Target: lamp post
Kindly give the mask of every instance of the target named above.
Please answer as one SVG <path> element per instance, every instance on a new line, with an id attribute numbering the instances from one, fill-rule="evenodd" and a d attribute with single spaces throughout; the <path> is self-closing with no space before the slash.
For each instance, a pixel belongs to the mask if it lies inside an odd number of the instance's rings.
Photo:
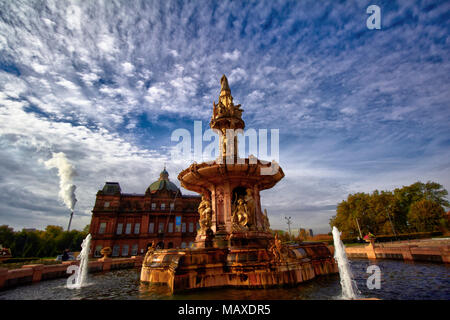
<path id="1" fill-rule="evenodd" d="M 396 239 L 397 239 L 396 233 L 392 222 L 388 211 L 391 207 L 393 205 L 388 205 L 390 206 L 386 207 L 386 213 L 390 222 L 393 233 Z"/>
<path id="2" fill-rule="evenodd" d="M 355 218 L 359 232 L 361 240 L 362 238 L 363 240 L 363 238 L 359 224 L 358 220 L 355 216 Z"/>
<path id="3" fill-rule="evenodd" d="M 291 239 L 291 230 L 290 226 L 292 222 L 291 221 L 291 217 L 285 217 L 286 221 L 287 221 L 286 223 L 288 224 L 288 228 L 290 237 Z"/>

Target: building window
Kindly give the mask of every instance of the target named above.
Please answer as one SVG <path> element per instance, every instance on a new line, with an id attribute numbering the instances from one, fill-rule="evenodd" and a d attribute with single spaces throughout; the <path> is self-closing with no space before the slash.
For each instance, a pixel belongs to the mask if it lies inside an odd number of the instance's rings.
<path id="1" fill-rule="evenodd" d="M 122 234 L 123 230 L 123 223 L 118 223 L 116 232 L 118 235 Z"/>
<path id="2" fill-rule="evenodd" d="M 155 232 L 154 231 L 154 223 L 152 222 L 150 223 L 149 224 L 149 228 L 148 232 L 151 233 Z"/>
<path id="3" fill-rule="evenodd" d="M 104 205 L 105 208 L 108 208 L 110 206 L 110 202 L 105 202 Z"/>
<path id="4" fill-rule="evenodd" d="M 113 249 L 112 256 L 116 257 L 119 256 L 120 248 L 120 246 L 118 245 L 114 245 Z"/>
<path id="5" fill-rule="evenodd" d="M 191 249 L 194 245 L 194 243 L 193 242 L 189 242 L 189 246 Z"/>
<path id="6" fill-rule="evenodd" d="M 160 222 L 159 225 L 158 229 L 158 233 L 163 233 L 164 231 L 164 223 Z"/>
<path id="7" fill-rule="evenodd" d="M 131 223 L 127 223 L 126 225 L 126 229 L 125 233 L 128 234 L 132 233 L 131 232 Z"/>
<path id="8" fill-rule="evenodd" d="M 134 244 L 132 247 L 131 254 L 132 256 L 136 256 L 138 252 L 138 244 Z"/>
<path id="9" fill-rule="evenodd" d="M 181 216 L 176 216 L 175 219 L 175 232 L 180 232 L 181 230 Z"/>
<path id="10" fill-rule="evenodd" d="M 170 210 L 174 210 L 174 203 L 170 203 Z"/>
<path id="11" fill-rule="evenodd" d="M 181 244 L 181 248 L 186 248 L 186 242 L 182 242 Z"/>
<path id="12" fill-rule="evenodd" d="M 182 232 L 185 233 L 186 231 L 186 223 L 182 223 Z"/>
<path id="13" fill-rule="evenodd" d="M 125 244 L 127 245 L 123 245 L 122 250 L 122 256 L 128 256 L 129 246 L 130 245 Z"/>
<path id="14" fill-rule="evenodd" d="M 156 203 L 152 203 L 151 205 L 151 209 L 154 210 L 156 209 Z"/>
<path id="15" fill-rule="evenodd" d="M 136 223 L 134 228 L 134 232 L 135 234 L 139 234 L 140 230 L 140 223 Z"/>
<path id="16" fill-rule="evenodd" d="M 107 224 L 106 222 L 102 222 L 101 224 L 100 222 L 99 230 L 99 234 L 104 234 L 106 229 L 106 224 Z"/>
<path id="17" fill-rule="evenodd" d="M 95 249 L 94 253 L 94 257 L 99 257 L 101 256 L 101 252 L 100 252 L 102 248 L 102 246 L 100 245 L 98 246 L 96 246 Z"/>
<path id="18" fill-rule="evenodd" d="M 189 231 L 190 233 L 194 232 L 194 223 L 190 222 L 189 225 Z"/>
<path id="19" fill-rule="evenodd" d="M 168 226 L 168 231 L 169 233 L 173 232 L 173 224 L 171 221 Z"/>
<path id="20" fill-rule="evenodd" d="M 165 203 L 161 203 L 161 210 L 165 210 Z"/>

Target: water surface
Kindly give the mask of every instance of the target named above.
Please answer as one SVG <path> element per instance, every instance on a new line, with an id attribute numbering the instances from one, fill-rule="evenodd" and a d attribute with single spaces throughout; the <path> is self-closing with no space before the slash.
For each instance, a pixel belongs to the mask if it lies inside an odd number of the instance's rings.
<path id="1" fill-rule="evenodd" d="M 109 272 L 105 273 L 89 274 L 88 281 L 89 285 L 80 289 L 66 289 L 66 279 L 56 279 L 25 286 L 18 287 L 0 292 L 0 299 L 38 299 L 47 300 L 90 299 L 195 299 L 255 300 L 286 300 L 309 299 L 320 300 L 339 299 L 341 292 L 340 282 L 338 274 L 318 277 L 295 287 L 263 289 L 240 289 L 224 288 L 193 291 L 172 295 L 166 286 L 141 284 L 139 280 L 140 269 L 129 269 Z M 450 300 L 450 267 L 440 264 L 412 262 L 408 263 L 402 261 L 388 260 L 379 260 L 375 261 L 352 259 L 350 263 L 357 284 L 362 296 L 384 299 L 419 299 L 423 300 L 430 299 Z M 366 273 L 367 267 L 373 264 L 379 265 L 382 273 L 380 289 L 369 290 L 365 284 L 370 274 Z"/>

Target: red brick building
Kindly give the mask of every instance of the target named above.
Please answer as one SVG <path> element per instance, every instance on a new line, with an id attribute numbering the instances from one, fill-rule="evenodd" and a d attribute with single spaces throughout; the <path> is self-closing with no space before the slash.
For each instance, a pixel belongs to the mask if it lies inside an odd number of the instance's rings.
<path id="1" fill-rule="evenodd" d="M 201 200 L 201 196 L 190 196 L 182 195 L 178 187 L 170 181 L 168 172 L 164 169 L 160 174 L 160 178 L 149 186 L 144 194 L 130 194 L 122 193 L 119 183 L 115 182 L 107 182 L 102 190 L 98 191 L 90 225 L 90 233 L 92 237 L 91 247 L 93 256 L 101 256 L 100 251 L 103 247 L 111 247 L 113 257 L 130 256 L 144 254 L 147 248 L 153 241 L 161 248 L 180 248 L 189 247 L 195 240 L 198 221 L 198 214 L 197 209 Z"/>

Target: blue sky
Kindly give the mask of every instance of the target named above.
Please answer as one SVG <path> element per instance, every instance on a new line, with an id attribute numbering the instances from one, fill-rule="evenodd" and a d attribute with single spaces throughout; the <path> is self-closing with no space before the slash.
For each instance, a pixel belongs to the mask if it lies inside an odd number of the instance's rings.
<path id="1" fill-rule="evenodd" d="M 14 228 L 31 227 L 41 228 L 48 224 L 67 225 L 68 213 L 58 196 L 58 178 L 55 170 L 47 170 L 43 163 L 54 152 L 64 152 L 79 174 L 74 178 L 78 200 L 73 225 L 79 229 L 89 222 L 96 191 L 107 181 L 118 181 L 126 193 L 141 193 L 156 179 L 166 161 L 172 182 L 178 183 L 176 175 L 191 162 L 170 162 L 171 132 L 179 127 L 193 131 L 194 120 L 201 120 L 206 130 L 212 110 L 212 102 L 218 100 L 221 75 L 227 74 L 235 102 L 242 105 L 247 129 L 280 128 L 280 164 L 287 175 L 274 189 L 262 192 L 262 205 L 267 208 L 272 227 L 286 229 L 284 215 L 292 216 L 293 228 L 305 227 L 326 233 L 337 203 L 353 192 L 392 189 L 418 181 L 434 180 L 450 190 L 450 62 L 450 1 L 201 1 L 0 1 L 0 178 L 0 224 L 8 224 Z M 371 3 L 381 7 L 381 30 L 368 30 L 366 9 Z"/>

